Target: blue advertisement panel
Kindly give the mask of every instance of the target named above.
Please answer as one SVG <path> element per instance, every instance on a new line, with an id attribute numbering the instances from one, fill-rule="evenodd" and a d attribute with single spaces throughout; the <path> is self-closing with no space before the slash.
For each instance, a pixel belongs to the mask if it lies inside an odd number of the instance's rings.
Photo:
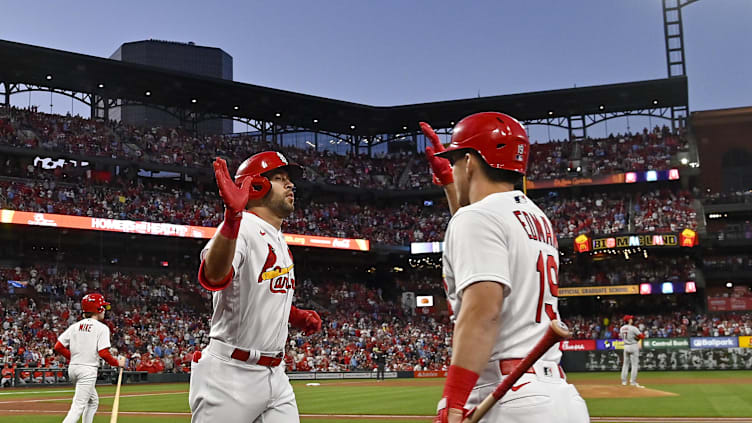
<path id="1" fill-rule="evenodd" d="M 623 341 L 616 339 L 600 339 L 596 341 L 596 350 L 606 350 L 623 349 Z"/>
<path id="2" fill-rule="evenodd" d="M 690 340 L 690 348 L 694 349 L 715 348 L 735 348 L 739 346 L 737 337 L 691 337 Z"/>

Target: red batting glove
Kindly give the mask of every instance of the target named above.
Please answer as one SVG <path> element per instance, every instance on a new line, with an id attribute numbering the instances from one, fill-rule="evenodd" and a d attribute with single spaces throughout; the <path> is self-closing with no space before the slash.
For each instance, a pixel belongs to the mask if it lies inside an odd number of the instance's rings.
<path id="1" fill-rule="evenodd" d="M 424 134 L 431 142 L 433 147 L 426 147 L 426 153 L 427 159 L 431 168 L 432 172 L 433 183 L 440 186 L 444 186 L 453 183 L 452 169 L 449 160 L 441 158 L 435 156 L 435 154 L 445 151 L 444 147 L 441 143 L 437 135 L 428 123 L 424 122 L 420 122 L 419 124 Z"/>
<path id="2" fill-rule="evenodd" d="M 451 365 L 448 372 L 442 399 L 440 401 L 437 408 L 437 416 L 433 423 L 443 423 L 461 421 L 469 414 L 469 411 L 463 408 L 479 377 L 477 373 L 459 366 Z"/>
<path id="3" fill-rule="evenodd" d="M 225 212 L 224 221 L 220 229 L 220 234 L 230 239 L 236 239 L 238 235 L 240 224 L 242 217 L 242 212 L 245 208 L 251 195 L 252 185 L 255 178 L 246 178 L 240 187 L 235 184 L 230 176 L 227 166 L 226 161 L 217 157 L 213 164 L 216 179 L 220 194 L 225 204 Z M 263 178 L 265 180 L 269 183 L 267 179 Z"/>
<path id="4" fill-rule="evenodd" d="M 321 318 L 315 311 L 311 310 L 298 309 L 297 307 L 291 306 L 289 321 L 292 326 L 303 331 L 305 335 L 310 335 L 317 332 L 321 329 Z"/>
<path id="5" fill-rule="evenodd" d="M 312 310 L 306 310 L 308 314 L 305 321 L 304 335 L 311 335 L 321 330 L 322 322 L 321 318 L 316 311 Z"/>

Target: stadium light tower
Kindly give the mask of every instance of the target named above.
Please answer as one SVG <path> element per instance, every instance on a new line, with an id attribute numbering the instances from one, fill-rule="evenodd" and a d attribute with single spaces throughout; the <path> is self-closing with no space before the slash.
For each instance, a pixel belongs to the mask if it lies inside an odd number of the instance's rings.
<path id="1" fill-rule="evenodd" d="M 686 76 L 686 70 L 683 33 L 683 27 L 681 9 L 699 0 L 662 0 L 663 8 L 664 31 L 668 76 L 675 77 Z M 671 113 L 672 126 L 676 129 L 677 125 L 684 126 L 688 113 L 688 105 L 672 106 Z"/>

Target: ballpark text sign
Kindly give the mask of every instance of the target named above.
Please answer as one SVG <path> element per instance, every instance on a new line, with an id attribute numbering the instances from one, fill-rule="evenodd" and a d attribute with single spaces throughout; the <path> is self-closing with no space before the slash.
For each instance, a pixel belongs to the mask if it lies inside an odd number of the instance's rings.
<path id="1" fill-rule="evenodd" d="M 735 348 L 739 346 L 738 342 L 737 337 L 694 337 L 690 338 L 691 348 L 694 349 L 719 348 Z"/>
<path id="2" fill-rule="evenodd" d="M 187 238 L 210 239 L 216 233 L 216 228 L 153 222 L 123 220 L 54 214 L 18 211 L 1 209 L 0 214 L 0 223 L 19 224 L 24 225 L 102 231 L 144 235 L 155 235 Z M 284 234 L 288 245 L 362 251 L 370 251 L 370 241 L 363 239 L 353 239 L 291 234 Z"/>

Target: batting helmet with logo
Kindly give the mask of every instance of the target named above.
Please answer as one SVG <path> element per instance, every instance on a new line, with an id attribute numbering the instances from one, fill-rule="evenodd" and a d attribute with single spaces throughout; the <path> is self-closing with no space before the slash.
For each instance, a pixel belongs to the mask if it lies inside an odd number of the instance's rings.
<path id="1" fill-rule="evenodd" d="M 530 145 L 525 128 L 514 118 L 506 114 L 495 112 L 482 112 L 465 117 L 454 126 L 450 144 L 445 151 L 436 154 L 436 156 L 444 156 L 455 151 L 470 149 L 476 151 L 488 165 L 494 168 L 516 172 L 524 175 L 526 174 Z"/>
<path id="2" fill-rule="evenodd" d="M 289 162 L 282 153 L 274 151 L 265 151 L 254 155 L 244 161 L 236 171 L 235 182 L 239 187 L 245 179 L 249 177 L 257 177 L 262 176 L 266 173 L 276 169 L 285 169 L 292 180 L 298 179 L 302 176 L 303 170 L 300 166 L 295 163 Z M 256 189 L 263 192 L 259 195 L 264 196 L 271 188 L 269 184 L 264 184 Z"/>
<path id="3" fill-rule="evenodd" d="M 634 316 L 632 315 L 626 315 L 623 317 L 623 321 L 625 322 L 629 322 L 629 321 L 634 319 Z"/>
<path id="4" fill-rule="evenodd" d="M 98 293 L 91 293 L 84 296 L 81 301 L 81 307 L 84 312 L 91 312 L 96 313 L 111 309 L 110 308 L 110 303 L 105 301 L 104 296 Z"/>

